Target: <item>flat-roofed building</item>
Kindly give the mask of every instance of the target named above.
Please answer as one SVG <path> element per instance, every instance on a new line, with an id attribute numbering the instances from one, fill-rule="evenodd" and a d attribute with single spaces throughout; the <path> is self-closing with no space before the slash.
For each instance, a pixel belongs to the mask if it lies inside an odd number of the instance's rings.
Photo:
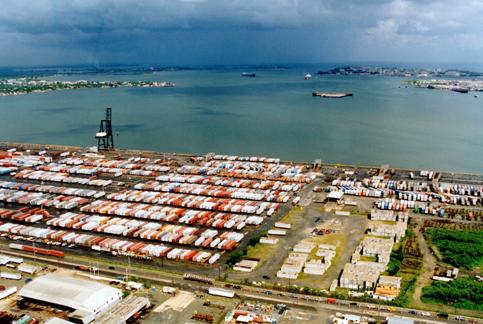
<path id="1" fill-rule="evenodd" d="M 400 289 L 401 285 L 401 278 L 394 276 L 380 276 L 379 281 L 375 290 L 373 297 L 376 299 L 388 300 L 392 300 L 396 298 L 399 294 Z"/>
<path id="2" fill-rule="evenodd" d="M 36 278 L 22 288 L 19 292 L 19 296 L 25 299 L 59 306 L 73 311 L 69 316 L 76 321 L 84 323 L 90 323 L 121 301 L 122 295 L 122 290 L 93 281 L 75 278 L 70 276 L 54 274 L 47 274 L 47 275 Z"/>
<path id="3" fill-rule="evenodd" d="M 344 267 L 343 271 L 339 280 L 339 285 L 343 288 L 347 288 L 357 290 L 361 289 L 370 290 L 374 289 L 380 274 L 379 270 L 373 267 L 362 264 L 347 263 Z"/>

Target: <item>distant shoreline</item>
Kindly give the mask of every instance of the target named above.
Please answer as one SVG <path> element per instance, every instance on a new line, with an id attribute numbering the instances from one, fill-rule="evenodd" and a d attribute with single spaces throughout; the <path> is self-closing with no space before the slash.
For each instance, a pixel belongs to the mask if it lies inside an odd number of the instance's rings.
<path id="1" fill-rule="evenodd" d="M 176 84 L 169 82 L 147 81 L 88 81 L 84 80 L 72 81 L 53 81 L 31 78 L 18 78 L 16 79 L 0 80 L 0 96 L 12 96 L 25 95 L 33 93 L 42 93 L 61 90 L 70 90 L 92 88 L 108 88 L 131 87 L 151 88 L 174 87 Z"/>

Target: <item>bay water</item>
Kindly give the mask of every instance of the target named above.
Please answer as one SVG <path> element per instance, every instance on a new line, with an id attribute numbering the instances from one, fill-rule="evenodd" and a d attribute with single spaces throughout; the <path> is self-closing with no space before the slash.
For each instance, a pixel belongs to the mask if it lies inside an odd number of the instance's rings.
<path id="1" fill-rule="evenodd" d="M 387 164 L 397 167 L 483 173 L 483 94 L 475 98 L 474 93 L 464 94 L 454 92 L 405 87 L 404 78 L 383 76 L 314 76 L 312 80 L 304 80 L 306 68 L 248 70 L 257 74 L 255 78 L 241 77 L 239 69 L 217 69 L 157 72 L 142 74 L 113 74 L 57 75 L 48 78 L 59 80 L 136 80 L 169 81 L 176 83 L 174 88 L 124 88 L 67 90 L 17 96 L 0 97 L 0 140 L 8 141 L 88 146 L 96 145 L 95 136 L 106 107 L 113 107 L 114 142 L 117 148 L 129 148 L 171 152 L 204 154 L 210 152 L 228 154 L 266 156 L 298 161 L 312 161 L 319 158 L 326 162 L 369 165 Z M 312 97 L 314 90 L 333 92 L 351 92 L 355 96 L 338 99 Z"/>

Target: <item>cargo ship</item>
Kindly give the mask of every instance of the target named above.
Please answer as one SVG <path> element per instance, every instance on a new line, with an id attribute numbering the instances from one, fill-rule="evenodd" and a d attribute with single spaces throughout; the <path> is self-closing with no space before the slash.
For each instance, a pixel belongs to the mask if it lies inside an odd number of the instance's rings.
<path id="1" fill-rule="evenodd" d="M 242 72 L 241 75 L 243 77 L 256 77 L 256 73 L 248 72 Z"/>
<path id="2" fill-rule="evenodd" d="M 353 96 L 353 94 L 351 93 L 346 93 L 328 92 L 323 92 L 315 91 L 311 94 L 314 96 L 325 98 L 341 98 L 349 96 Z"/>

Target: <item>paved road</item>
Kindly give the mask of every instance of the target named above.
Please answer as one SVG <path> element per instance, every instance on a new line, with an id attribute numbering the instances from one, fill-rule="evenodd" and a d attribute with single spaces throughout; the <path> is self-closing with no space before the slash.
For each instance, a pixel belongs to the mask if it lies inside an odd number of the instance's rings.
<path id="1" fill-rule="evenodd" d="M 332 304 L 327 304 L 327 298 L 323 297 L 318 297 L 274 291 L 269 291 L 249 286 L 242 286 L 241 290 L 236 290 L 236 294 L 241 298 L 251 299 L 276 303 L 281 303 L 303 307 L 317 308 L 345 313 L 356 313 L 368 316 L 377 317 L 383 317 L 394 316 L 411 318 L 419 322 L 426 323 L 460 323 L 455 320 L 454 316 L 450 316 L 450 320 L 439 319 L 435 313 L 429 312 L 432 316 L 426 316 L 409 314 L 410 309 L 400 308 L 390 308 L 394 311 L 389 311 L 387 306 L 359 302 L 355 303 L 344 300 L 337 300 Z M 156 275 L 149 274 L 135 269 L 131 269 L 130 274 L 139 278 L 166 285 L 176 286 L 181 289 L 206 292 L 208 288 L 206 285 L 191 281 L 189 282 L 185 280 L 180 276 L 167 273 L 156 273 Z M 88 265 L 87 263 L 79 262 L 74 262 L 42 256 L 34 256 L 30 254 L 19 251 L 13 251 L 0 248 L 0 253 L 29 259 L 59 267 L 73 268 L 82 265 Z M 124 270 L 109 269 L 105 267 L 101 266 L 99 270 L 100 274 L 115 276 L 126 275 Z M 224 282 L 215 282 L 215 286 L 224 287 Z"/>

